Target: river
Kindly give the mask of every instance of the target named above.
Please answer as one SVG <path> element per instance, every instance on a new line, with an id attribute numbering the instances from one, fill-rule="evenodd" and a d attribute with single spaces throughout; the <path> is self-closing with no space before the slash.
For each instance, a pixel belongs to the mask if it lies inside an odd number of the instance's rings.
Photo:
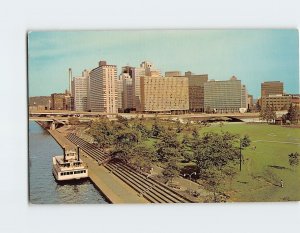
<path id="1" fill-rule="evenodd" d="M 65 184 L 58 184 L 52 174 L 52 155 L 59 155 L 63 153 L 62 149 L 46 130 L 45 130 L 35 122 L 29 122 L 29 195 L 30 203 L 35 204 L 62 204 L 66 203 L 77 204 L 85 204 L 108 203 L 101 192 L 99 192 L 90 180 L 69 182 Z"/>

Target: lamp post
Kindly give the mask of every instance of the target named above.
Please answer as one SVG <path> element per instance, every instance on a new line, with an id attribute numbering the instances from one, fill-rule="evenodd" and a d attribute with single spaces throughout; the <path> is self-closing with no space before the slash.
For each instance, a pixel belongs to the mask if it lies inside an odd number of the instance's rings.
<path id="1" fill-rule="evenodd" d="M 184 177 L 188 176 L 190 181 L 189 184 L 189 191 L 191 196 L 191 179 L 192 175 L 196 175 L 196 172 L 194 172 L 190 174 L 184 174 Z"/>

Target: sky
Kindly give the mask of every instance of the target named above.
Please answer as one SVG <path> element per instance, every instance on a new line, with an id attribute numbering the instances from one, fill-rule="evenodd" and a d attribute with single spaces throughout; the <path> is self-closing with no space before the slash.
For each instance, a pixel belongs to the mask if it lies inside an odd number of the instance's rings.
<path id="1" fill-rule="evenodd" d="M 82 70 L 97 68 L 99 60 L 106 60 L 108 64 L 117 65 L 119 75 L 122 66 L 129 65 L 137 67 L 143 61 L 149 61 L 153 63 L 154 67 L 159 69 L 163 72 L 177 70 L 182 72 L 191 71 L 195 74 L 208 74 L 209 79 L 222 80 L 227 80 L 234 75 L 246 85 L 248 92 L 256 98 L 260 98 L 260 84 L 265 81 L 284 81 L 284 92 L 294 94 L 299 94 L 299 54 L 298 31 L 294 29 L 268 29 L 248 30 L 140 30 L 118 31 L 33 31 L 28 34 L 28 76 L 29 96 L 39 96 L 62 92 L 68 88 L 68 68 L 72 68 L 73 76 L 81 76 Z"/>

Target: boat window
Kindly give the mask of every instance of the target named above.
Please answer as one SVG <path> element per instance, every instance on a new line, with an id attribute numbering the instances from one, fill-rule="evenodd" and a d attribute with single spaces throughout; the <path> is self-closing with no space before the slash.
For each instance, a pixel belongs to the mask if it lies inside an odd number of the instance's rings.
<path id="1" fill-rule="evenodd" d="M 61 174 L 62 177 L 64 174 L 63 172 L 59 174 Z"/>
<path id="2" fill-rule="evenodd" d="M 70 174 L 73 174 L 73 172 L 70 172 Z"/>

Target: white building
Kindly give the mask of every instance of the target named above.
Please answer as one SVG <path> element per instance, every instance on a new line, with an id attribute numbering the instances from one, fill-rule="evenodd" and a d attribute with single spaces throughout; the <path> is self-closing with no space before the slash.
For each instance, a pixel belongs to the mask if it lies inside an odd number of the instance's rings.
<path id="1" fill-rule="evenodd" d="M 107 65 L 106 61 L 100 61 L 99 66 L 94 69 L 90 72 L 90 110 L 93 112 L 117 113 L 117 97 L 118 99 L 117 90 L 117 67 L 114 65 Z"/>
<path id="2" fill-rule="evenodd" d="M 77 111 L 86 111 L 88 110 L 87 105 L 88 96 L 89 88 L 89 77 L 88 72 L 86 69 L 82 74 L 82 76 L 80 77 L 75 77 L 72 81 L 72 85 L 71 83 L 72 88 L 72 92 L 74 100 L 74 110 Z"/>
<path id="3" fill-rule="evenodd" d="M 119 76 L 118 81 L 118 109 L 122 110 L 121 111 L 133 109 L 134 107 L 134 95 L 133 78 L 128 74 L 130 73 L 123 73 Z"/>

